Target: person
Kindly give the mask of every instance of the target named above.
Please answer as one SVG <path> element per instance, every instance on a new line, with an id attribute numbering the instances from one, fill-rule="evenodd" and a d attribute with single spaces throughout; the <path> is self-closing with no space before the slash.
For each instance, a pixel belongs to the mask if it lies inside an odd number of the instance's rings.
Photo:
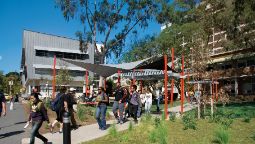
<path id="1" fill-rule="evenodd" d="M 131 117 L 130 116 L 129 107 L 130 95 L 128 90 L 129 89 L 125 87 L 123 88 L 124 92 L 124 96 L 122 97 L 126 97 L 126 101 L 124 105 L 124 119 L 127 120 L 127 118 Z"/>
<path id="2" fill-rule="evenodd" d="M 98 90 L 98 95 L 96 99 L 97 104 L 96 113 L 96 119 L 99 126 L 99 129 L 102 130 L 106 130 L 106 113 L 107 109 L 108 97 L 105 92 L 103 87 L 100 87 Z"/>
<path id="3" fill-rule="evenodd" d="M 132 85 L 131 90 L 131 97 L 129 105 L 130 107 L 130 113 L 133 118 L 135 123 L 138 123 L 137 117 L 137 113 L 138 107 L 142 105 L 141 102 L 141 100 L 139 94 L 136 90 L 137 90 L 137 86 L 136 85 Z"/>
<path id="4" fill-rule="evenodd" d="M 141 115 L 142 113 L 142 107 L 145 103 L 145 89 L 142 89 L 142 91 L 140 90 L 138 91 L 141 101 L 142 105 L 138 107 L 137 115 L 138 119 Z"/>
<path id="5" fill-rule="evenodd" d="M 78 128 L 77 123 L 75 119 L 74 114 L 73 104 L 77 104 L 77 103 L 75 99 L 75 93 L 76 89 L 74 88 L 70 88 L 68 93 L 64 98 L 64 102 L 67 102 L 67 112 L 71 113 L 70 114 L 72 126 L 73 129 L 77 129 Z"/>
<path id="6" fill-rule="evenodd" d="M 39 98 L 38 94 L 36 93 L 32 93 L 30 97 L 30 114 L 28 120 L 28 122 L 32 121 L 32 127 L 30 139 L 30 144 L 34 144 L 35 140 L 35 136 L 36 137 L 40 139 L 46 144 L 48 143 L 48 139 L 44 137 L 44 136 L 39 133 L 39 129 L 41 128 L 43 121 L 47 121 L 49 126 L 50 124 L 49 120 L 48 118 L 46 109 L 43 103 Z"/>
<path id="7" fill-rule="evenodd" d="M 113 105 L 113 110 L 112 110 L 114 115 L 117 122 L 118 125 L 118 123 L 123 124 L 123 120 L 124 104 L 125 100 L 123 96 L 124 96 L 124 92 L 122 88 L 121 87 L 120 82 L 117 82 L 117 87 L 114 94 L 115 97 Z M 119 111 L 119 116 L 118 113 L 118 109 Z"/>
<path id="8" fill-rule="evenodd" d="M 145 111 L 148 115 L 150 113 L 150 109 L 152 104 L 152 94 L 147 87 L 145 90 Z"/>
<path id="9" fill-rule="evenodd" d="M 10 110 L 13 110 L 14 108 L 14 99 L 15 101 L 14 96 L 11 96 L 10 101 Z"/>
<path id="10" fill-rule="evenodd" d="M 162 91 L 160 90 L 158 85 L 156 85 L 156 89 L 154 91 L 155 98 L 156 100 L 157 108 L 157 112 L 161 111 L 160 110 L 160 102 L 162 97 L 161 93 L 162 95 Z"/>
<path id="11" fill-rule="evenodd" d="M 4 95 L 3 92 L 0 91 L 0 117 L 3 116 L 7 115 L 6 114 L 6 100 Z"/>
<path id="12" fill-rule="evenodd" d="M 63 113 L 65 112 L 64 105 L 64 97 L 67 90 L 68 89 L 64 86 L 63 85 L 60 89 L 60 93 L 57 94 L 55 99 L 59 99 L 57 106 L 57 109 L 55 110 L 56 116 L 57 117 L 53 122 L 50 128 L 50 131 L 53 132 L 54 127 L 57 122 L 61 123 L 60 124 L 59 134 L 60 133 L 62 133 L 63 123 Z"/>

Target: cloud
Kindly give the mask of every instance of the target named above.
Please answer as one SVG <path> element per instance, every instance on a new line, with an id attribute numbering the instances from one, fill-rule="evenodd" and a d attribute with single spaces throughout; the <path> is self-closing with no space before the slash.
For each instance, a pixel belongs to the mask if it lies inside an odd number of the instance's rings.
<path id="1" fill-rule="evenodd" d="M 2 60 L 2 56 L 0 56 L 0 60 Z"/>

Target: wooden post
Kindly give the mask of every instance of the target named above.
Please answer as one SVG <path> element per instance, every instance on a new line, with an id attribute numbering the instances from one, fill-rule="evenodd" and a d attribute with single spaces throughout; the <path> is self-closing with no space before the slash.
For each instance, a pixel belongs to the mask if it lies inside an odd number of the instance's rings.
<path id="1" fill-rule="evenodd" d="M 55 94 L 56 88 L 55 90 L 56 80 L 56 55 L 54 55 L 54 60 L 53 69 L 53 73 L 52 86 L 52 99 L 55 99 Z"/>
<path id="2" fill-rule="evenodd" d="M 171 101 L 170 104 L 172 108 L 173 106 L 173 99 L 174 85 L 174 79 L 172 76 L 171 85 Z M 172 48 L 172 65 L 171 66 L 173 72 L 174 69 L 174 48 Z"/>
<path id="3" fill-rule="evenodd" d="M 168 113 L 168 109 L 167 111 L 168 107 L 168 90 L 167 89 L 168 85 L 167 87 L 168 81 L 167 66 L 167 55 L 164 55 L 164 78 L 165 82 L 164 86 L 165 90 L 165 103 L 164 107 L 165 115 L 165 119 L 167 119 L 168 115 L 167 117 Z"/>
<path id="4" fill-rule="evenodd" d="M 182 68 L 181 77 L 182 75 L 181 82 L 181 114 L 183 114 L 183 110 L 184 98 L 184 76 L 183 78 L 184 74 L 184 57 L 182 54 Z"/>

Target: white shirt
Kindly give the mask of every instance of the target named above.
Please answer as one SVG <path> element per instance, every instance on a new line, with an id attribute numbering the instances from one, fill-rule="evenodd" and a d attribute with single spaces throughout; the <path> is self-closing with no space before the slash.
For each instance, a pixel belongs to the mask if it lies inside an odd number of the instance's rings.
<path id="1" fill-rule="evenodd" d="M 145 93 L 145 96 L 146 102 L 152 103 L 152 93 L 148 92 L 149 93 Z"/>

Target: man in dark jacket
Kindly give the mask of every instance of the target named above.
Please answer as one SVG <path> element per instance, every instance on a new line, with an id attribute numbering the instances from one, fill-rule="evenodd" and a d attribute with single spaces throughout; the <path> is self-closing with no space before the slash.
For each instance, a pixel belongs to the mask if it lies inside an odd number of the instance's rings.
<path id="1" fill-rule="evenodd" d="M 113 113 L 117 121 L 117 123 L 123 124 L 123 119 L 124 105 L 125 101 L 126 101 L 124 97 L 122 96 L 124 96 L 124 92 L 122 88 L 121 87 L 120 83 L 118 81 L 117 86 L 117 87 L 114 94 L 115 97 L 113 105 Z M 118 114 L 118 109 L 119 111 L 119 117 Z"/>
<path id="2" fill-rule="evenodd" d="M 134 122 L 137 123 L 138 123 L 137 117 L 137 113 L 138 107 L 141 107 L 142 105 L 139 93 L 135 90 L 137 90 L 137 86 L 135 85 L 134 84 L 131 88 L 131 95 L 130 104 L 129 102 L 131 116 L 134 118 Z"/>

